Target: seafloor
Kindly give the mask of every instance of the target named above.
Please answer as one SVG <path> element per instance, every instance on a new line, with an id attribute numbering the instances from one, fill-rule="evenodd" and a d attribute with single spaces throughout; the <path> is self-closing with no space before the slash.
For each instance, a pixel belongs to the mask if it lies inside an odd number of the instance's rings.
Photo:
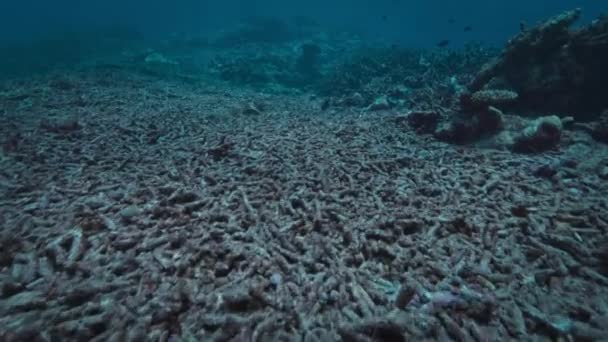
<path id="1" fill-rule="evenodd" d="M 2 86 L 17 95 L 3 97 L 2 137 L 18 136 L 0 161 L 0 221 L 2 226 L 0 323 L 2 340 L 181 341 L 295 341 L 550 340 L 565 336 L 577 341 L 600 340 L 608 323 L 608 277 L 594 250 L 601 248 L 608 230 L 608 185 L 598 167 L 608 159 L 607 148 L 580 131 L 564 130 L 560 149 L 533 156 L 477 147 L 448 145 L 414 133 L 387 111 L 367 112 L 348 108 L 320 111 L 318 98 L 307 95 L 272 95 L 220 85 L 192 85 L 117 70 L 64 73 L 60 82 L 52 75 L 12 81 Z M 543 178 L 542 165 L 557 165 L 556 176 Z"/>

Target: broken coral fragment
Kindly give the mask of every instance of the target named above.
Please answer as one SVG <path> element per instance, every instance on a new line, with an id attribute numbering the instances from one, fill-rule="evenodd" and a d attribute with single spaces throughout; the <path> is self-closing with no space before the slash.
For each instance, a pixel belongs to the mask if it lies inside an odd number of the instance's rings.
<path id="1" fill-rule="evenodd" d="M 509 90 L 493 89 L 488 90 L 482 90 L 475 92 L 471 95 L 471 101 L 473 105 L 478 106 L 498 106 L 512 103 L 516 101 L 519 97 L 517 93 L 513 91 Z"/>

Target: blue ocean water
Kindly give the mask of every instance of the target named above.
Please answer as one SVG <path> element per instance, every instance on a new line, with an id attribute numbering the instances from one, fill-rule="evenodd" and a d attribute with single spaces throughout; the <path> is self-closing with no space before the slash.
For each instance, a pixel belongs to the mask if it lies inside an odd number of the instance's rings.
<path id="1" fill-rule="evenodd" d="M 184 0 L 175 4 L 162 1 L 95 1 L 83 2 L 74 0 L 49 2 L 34 0 L 4 1 L 0 4 L 0 39 L 26 39 L 49 31 L 67 29 L 87 29 L 91 27 L 113 25 L 128 26 L 150 35 L 164 35 L 176 32 L 198 32 L 210 29 L 225 28 L 245 17 L 254 16 L 276 16 L 280 17 L 303 16 L 311 17 L 328 26 L 347 27 L 370 36 L 381 37 L 409 45 L 428 46 L 440 39 L 449 38 L 461 44 L 471 39 L 500 44 L 518 30 L 521 21 L 531 24 L 565 10 L 579 7 L 583 9 L 583 21 L 589 21 L 606 10 L 607 5 L 601 1 L 590 0 L 570 1 L 531 1 L 517 0 L 498 3 L 470 0 L 451 2 L 436 0 L 426 1 L 382 0 L 375 1 L 365 0 L 350 1 L 346 0 L 324 1 L 319 0 L 286 2 L 275 0 L 247 1 L 243 0 L 205 1 Z M 468 25 L 474 28 L 473 32 L 466 34 L 460 29 Z M 386 14 L 388 21 L 381 20 Z"/>
<path id="2" fill-rule="evenodd" d="M 502 1 L 310 0 L 138 1 L 0 1 L 0 342 L 41 341 L 317 341 L 605 341 L 608 333 L 608 49 L 608 5 L 606 1 Z"/>

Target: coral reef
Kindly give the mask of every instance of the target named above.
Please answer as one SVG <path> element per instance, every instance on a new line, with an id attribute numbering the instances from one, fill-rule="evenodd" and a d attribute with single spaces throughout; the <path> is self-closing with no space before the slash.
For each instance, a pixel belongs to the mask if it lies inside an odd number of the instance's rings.
<path id="1" fill-rule="evenodd" d="M 473 44 L 461 50 L 420 51 L 396 47 L 371 48 L 347 36 L 312 37 L 317 28 L 304 17 L 290 22 L 255 20 L 215 39 L 196 40 L 178 35 L 157 46 L 133 50 L 110 61 L 85 63 L 70 69 L 0 81 L 0 341 L 373 341 L 490 341 L 519 340 L 594 341 L 604 339 L 608 318 L 608 148 L 608 110 L 590 124 L 544 111 L 533 117 L 519 116 L 530 103 L 530 92 L 495 79 L 511 64 L 489 67 L 475 79 L 477 67 L 498 53 Z M 551 52 L 556 35 L 595 49 L 603 40 L 603 20 L 575 31 L 567 29 L 578 13 L 570 12 L 523 34 L 497 60 L 517 60 L 537 43 Z M 531 63 L 552 64 L 541 55 Z"/>
<path id="2" fill-rule="evenodd" d="M 598 113 L 608 105 L 599 85 L 608 77 L 608 67 L 604 64 L 589 61 L 591 51 L 595 51 L 594 60 L 602 60 L 602 54 L 608 51 L 604 37 L 608 32 L 603 33 L 608 27 L 605 23 L 606 19 L 602 18 L 588 26 L 573 31 L 569 28 L 579 17 L 580 9 L 564 13 L 521 33 L 511 40 L 503 52 L 484 65 L 468 85 L 468 92 L 460 93 L 459 100 L 460 108 L 439 125 L 434 134 L 439 140 L 455 143 L 473 143 L 496 134 L 492 139 L 497 143 L 514 151 L 527 153 L 547 151 L 558 146 L 563 125 L 573 126 L 576 122 L 598 140 L 602 142 L 602 120 Z M 513 115 L 504 116 L 503 109 L 519 114 L 547 112 L 561 114 L 564 118 L 563 123 L 558 116 L 544 117 L 528 122 L 524 129 L 504 122 L 506 118 L 517 121 Z M 497 89 L 496 84 L 506 85 L 515 90 Z M 581 124 L 580 120 L 596 120 L 591 125 Z M 506 125 L 511 126 L 507 131 L 501 132 Z"/>
<path id="3" fill-rule="evenodd" d="M 480 64 L 484 63 L 489 57 L 494 55 L 494 51 L 475 45 L 467 45 L 464 50 L 458 53 L 441 51 L 435 52 L 395 47 L 391 48 L 376 47 L 364 48 L 354 52 L 345 60 L 340 60 L 329 69 L 319 86 L 319 95 L 337 98 L 349 97 L 356 93 L 363 97 L 365 106 L 372 104 L 376 99 L 387 96 L 392 108 L 396 105 L 412 109 L 422 109 L 417 107 L 419 103 L 434 102 L 449 108 L 456 101 L 460 83 L 468 82 L 469 74 L 474 73 Z"/>
<path id="4" fill-rule="evenodd" d="M 588 25 L 577 29 L 569 29 L 580 16 L 580 9 L 563 13 L 532 28 L 524 30 L 511 40 L 500 55 L 486 64 L 469 85 L 469 91 L 474 92 L 479 90 L 495 78 L 499 78 L 508 83 L 520 96 L 519 104 L 521 108 L 530 111 L 555 112 L 573 116 L 578 120 L 592 120 L 603 110 L 608 107 L 608 100 L 603 91 L 608 74 L 608 65 L 602 61 L 608 60 L 608 17 L 602 17 Z"/>

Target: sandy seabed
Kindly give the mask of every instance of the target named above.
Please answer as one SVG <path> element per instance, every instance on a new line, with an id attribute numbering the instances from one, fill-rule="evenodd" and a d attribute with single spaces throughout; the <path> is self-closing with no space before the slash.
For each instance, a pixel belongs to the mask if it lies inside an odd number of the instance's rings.
<path id="1" fill-rule="evenodd" d="M 608 222 L 608 185 L 600 168 L 608 162 L 608 149 L 581 132 L 565 131 L 560 151 L 530 155 L 473 147 L 447 145 L 416 134 L 390 112 L 369 113 L 358 109 L 319 109 L 321 100 L 309 95 L 270 95 L 224 86 L 187 85 L 115 72 L 85 72 L 5 83 L 0 101 L 1 134 L 4 146 L 0 161 L 0 283 L 0 338 L 7 341 L 36 340 L 125 341 L 252 341 L 559 340 L 594 341 L 605 337 L 608 324 L 608 273 L 606 265 Z"/>

